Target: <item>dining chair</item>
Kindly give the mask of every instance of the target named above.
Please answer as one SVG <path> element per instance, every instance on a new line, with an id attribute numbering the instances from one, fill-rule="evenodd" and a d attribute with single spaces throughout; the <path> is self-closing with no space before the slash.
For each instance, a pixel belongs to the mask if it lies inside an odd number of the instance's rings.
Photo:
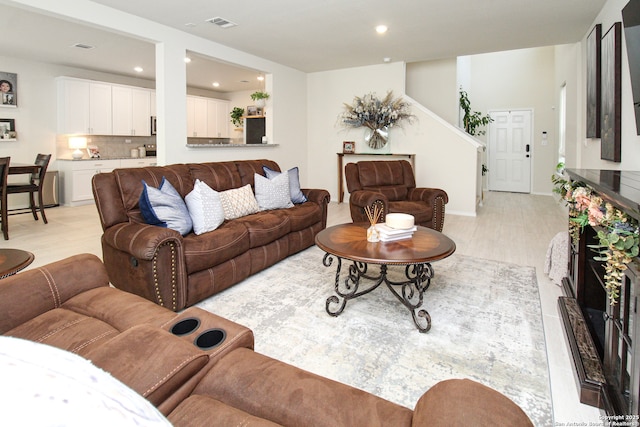
<path id="1" fill-rule="evenodd" d="M 43 184 L 46 172 L 51 158 L 51 154 L 38 154 L 35 161 L 36 165 L 40 166 L 38 172 L 31 173 L 29 182 L 23 183 L 12 183 L 7 185 L 7 194 L 25 193 L 29 193 L 30 197 L 30 208 L 35 219 L 38 220 L 36 208 L 40 210 L 44 223 L 47 224 L 48 222 L 45 215 L 43 199 Z M 35 204 L 35 194 L 38 193 L 38 205 Z"/>
<path id="2" fill-rule="evenodd" d="M 10 157 L 0 158 L 0 196 L 1 200 L 0 213 L 1 227 L 3 235 L 5 240 L 9 240 L 8 233 L 8 215 L 7 192 L 7 185 L 9 165 L 10 161 Z"/>

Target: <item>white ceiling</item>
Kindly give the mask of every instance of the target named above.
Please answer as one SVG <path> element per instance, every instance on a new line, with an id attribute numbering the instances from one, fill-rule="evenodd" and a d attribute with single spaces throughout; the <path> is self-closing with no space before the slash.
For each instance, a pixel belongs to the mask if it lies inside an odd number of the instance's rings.
<path id="1" fill-rule="evenodd" d="M 278 0 L 243 2 L 212 0 L 191 0 L 184 2 L 161 0 L 94 0 L 94 2 L 149 19 L 180 30 L 307 72 L 313 72 L 382 63 L 385 57 L 393 61 L 411 62 L 454 57 L 464 55 L 577 42 L 585 36 L 606 0 L 315 0 Z M 151 44 L 116 34 L 3 5 L 0 21 L 0 50 L 2 55 L 28 58 L 154 80 L 155 50 Z M 252 90 L 260 86 L 254 78 L 260 73 L 254 70 L 244 70 L 197 57 L 187 68 L 189 85 L 215 90 L 211 85 L 214 80 L 221 81 L 220 91 Z M 205 21 L 218 15 L 239 25 L 225 30 Z M 97 46 L 89 51 L 69 47 L 78 42 Z M 388 25 L 389 31 L 383 35 L 376 34 L 374 28 L 380 24 Z M 146 70 L 139 75 L 132 70 L 137 64 Z"/>

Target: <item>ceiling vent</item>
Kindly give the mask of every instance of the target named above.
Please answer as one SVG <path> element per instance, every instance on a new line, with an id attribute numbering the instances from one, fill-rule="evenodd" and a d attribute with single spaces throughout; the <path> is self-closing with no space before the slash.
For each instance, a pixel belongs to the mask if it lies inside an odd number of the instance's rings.
<path id="1" fill-rule="evenodd" d="M 84 49 L 93 49 L 94 47 L 94 46 L 81 43 L 77 43 L 71 46 L 74 47 Z"/>
<path id="2" fill-rule="evenodd" d="M 237 26 L 237 24 L 224 18 L 220 17 L 216 17 L 208 19 L 205 21 L 208 22 L 218 26 L 225 29 Z"/>

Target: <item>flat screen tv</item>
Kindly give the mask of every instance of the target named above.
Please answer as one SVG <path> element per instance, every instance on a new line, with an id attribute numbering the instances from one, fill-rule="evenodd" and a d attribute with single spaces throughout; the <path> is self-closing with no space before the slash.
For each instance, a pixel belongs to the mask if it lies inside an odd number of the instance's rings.
<path id="1" fill-rule="evenodd" d="M 633 105 L 635 114 L 637 134 L 640 135 L 640 0 L 630 0 L 628 4 L 623 8 L 622 13 L 623 18 L 624 34 L 630 71 L 633 97 Z"/>

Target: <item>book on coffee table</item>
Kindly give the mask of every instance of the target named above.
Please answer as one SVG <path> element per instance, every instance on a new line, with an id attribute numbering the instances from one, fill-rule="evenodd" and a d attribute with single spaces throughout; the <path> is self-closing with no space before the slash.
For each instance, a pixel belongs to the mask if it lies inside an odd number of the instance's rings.
<path id="1" fill-rule="evenodd" d="M 411 238 L 413 234 L 417 229 L 417 226 L 407 229 L 395 229 L 390 227 L 385 224 L 381 223 L 376 225 L 376 229 L 378 230 L 380 239 L 381 241 L 386 242 L 399 240 Z"/>

